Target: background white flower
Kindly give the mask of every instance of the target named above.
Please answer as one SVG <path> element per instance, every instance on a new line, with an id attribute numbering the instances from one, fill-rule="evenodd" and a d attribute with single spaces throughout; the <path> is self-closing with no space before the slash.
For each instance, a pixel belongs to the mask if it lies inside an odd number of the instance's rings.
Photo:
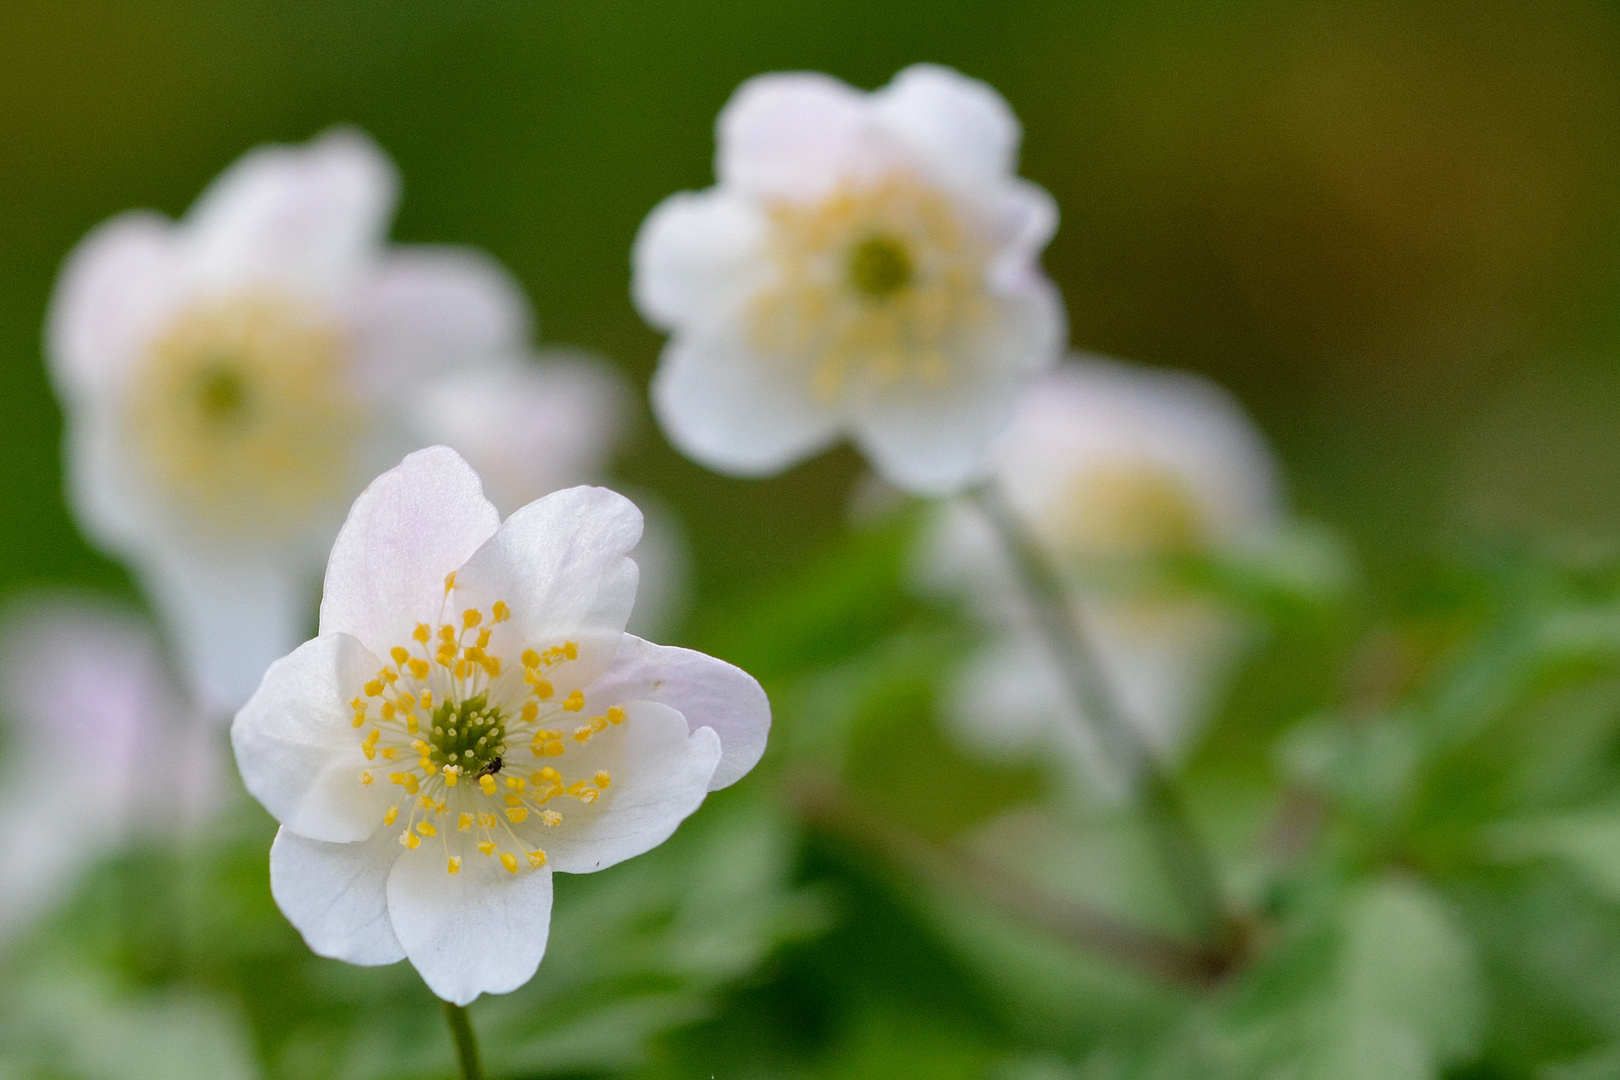
<path id="1" fill-rule="evenodd" d="M 645 318 L 672 334 L 652 385 L 655 411 L 668 436 L 684 453 L 717 470 L 746 475 L 777 472 L 849 433 L 887 479 L 909 490 L 934 493 L 957 489 L 980 469 L 986 444 L 1005 423 L 1022 385 L 1058 358 L 1065 332 L 1060 299 L 1037 261 L 1056 225 L 1056 208 L 1045 191 L 1014 176 L 1020 128 L 1005 102 L 989 86 L 942 67 L 917 64 L 871 95 L 819 73 L 757 76 L 739 88 L 718 119 L 717 187 L 667 198 L 645 221 L 634 248 L 634 295 Z"/>
<path id="2" fill-rule="evenodd" d="M 1212 599 L 1165 591 L 1142 573 L 1145 563 L 1182 554 L 1233 552 L 1264 544 L 1279 525 L 1277 482 L 1268 449 L 1236 401 L 1219 387 L 1195 376 L 1082 357 L 1059 367 L 1030 389 L 995 451 L 995 477 L 1012 509 L 1022 517 L 1065 572 L 1123 709 L 1157 750 L 1174 753 L 1206 710 L 1245 638 L 1243 622 Z M 998 543 L 974 507 L 952 506 L 927 544 L 925 573 L 933 586 L 962 591 L 996 631 L 993 640 L 962 672 L 951 695 L 948 712 L 960 737 L 982 752 L 1021 755 L 1054 750 L 1080 780 L 1110 789 L 1118 783 L 1103 765 L 1023 600 Z"/>
<path id="3" fill-rule="evenodd" d="M 618 370 L 591 355 L 565 350 L 546 350 L 535 356 L 521 356 L 466 372 L 450 372 L 422 386 L 413 397 L 413 417 L 421 445 L 444 444 L 459 452 L 482 478 L 485 494 L 503 516 L 556 490 L 604 479 L 630 425 L 631 394 Z M 657 500 L 638 494 L 637 501 L 646 516 L 646 529 L 633 555 L 641 575 L 630 629 L 644 635 L 668 630 L 685 611 L 690 562 L 684 529 L 674 512 Z"/>
<path id="4" fill-rule="evenodd" d="M 413 387 L 439 372 L 479 365 L 521 349 L 531 329 L 520 290 L 502 269 L 478 252 L 446 247 L 387 247 L 385 241 L 398 183 L 389 160 L 360 133 L 341 129 L 301 147 L 263 147 L 246 155 L 219 176 L 178 224 L 146 211 L 123 214 L 95 229 L 66 260 L 47 325 L 52 372 L 67 414 L 70 499 L 82 524 L 95 541 L 131 562 L 172 632 L 204 705 L 233 708 L 250 693 L 268 663 L 303 637 L 318 569 L 349 502 L 368 479 L 412 447 L 405 418 Z"/>
<path id="5" fill-rule="evenodd" d="M 586 874 L 657 846 L 714 790 L 744 775 L 763 754 L 770 708 L 756 680 L 728 664 L 687 650 L 657 646 L 623 632 L 637 592 L 637 570 L 628 555 L 640 538 L 641 515 L 627 499 L 603 488 L 577 487 L 554 493 L 501 520 L 468 464 L 447 447 L 414 453 L 364 490 L 339 535 L 328 566 L 319 636 L 272 665 L 259 689 L 238 714 L 231 732 L 244 782 L 282 825 L 271 853 L 271 887 L 278 903 L 315 952 L 363 965 L 410 959 L 434 993 L 456 1003 L 514 989 L 531 978 L 545 950 L 554 870 Z"/>
<path id="6" fill-rule="evenodd" d="M 152 627 L 124 609 L 87 597 L 63 594 L 28 597 L 13 602 L 0 618 L 0 716 L 6 723 L 0 778 L 0 939 L 19 931 L 104 855 L 120 846 L 141 829 L 158 836 L 201 823 L 223 798 L 224 763 L 218 728 L 202 722 L 164 666 Z"/>

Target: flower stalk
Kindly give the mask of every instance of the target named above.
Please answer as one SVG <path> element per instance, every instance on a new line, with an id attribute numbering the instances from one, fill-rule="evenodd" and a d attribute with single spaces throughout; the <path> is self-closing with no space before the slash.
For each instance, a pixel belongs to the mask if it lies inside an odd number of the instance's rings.
<path id="1" fill-rule="evenodd" d="M 442 1001 L 446 1018 L 456 1049 L 462 1080 L 483 1080 L 484 1076 L 476 1037 L 471 1025 L 466 1007 L 447 1001 Z"/>
<path id="2" fill-rule="evenodd" d="M 1189 819 L 1176 786 L 1112 693 L 1085 623 L 1071 603 L 1060 574 L 1041 545 L 992 482 L 986 482 L 967 492 L 1005 548 L 1041 633 L 1061 669 L 1065 684 L 1081 714 L 1092 724 L 1105 759 L 1121 774 L 1143 817 L 1171 887 L 1198 940 L 1207 947 L 1223 950 L 1233 937 L 1231 921 L 1223 899 L 1213 857 Z"/>

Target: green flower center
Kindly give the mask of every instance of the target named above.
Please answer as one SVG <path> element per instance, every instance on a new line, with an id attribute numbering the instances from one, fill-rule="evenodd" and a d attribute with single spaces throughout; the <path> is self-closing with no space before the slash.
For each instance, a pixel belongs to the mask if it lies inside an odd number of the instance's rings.
<path id="1" fill-rule="evenodd" d="M 847 272 L 850 284 L 858 292 L 871 300 L 885 300 L 911 283 L 913 273 L 913 263 L 907 247 L 897 238 L 881 234 L 872 234 L 858 241 L 851 249 L 848 257 Z"/>
<path id="2" fill-rule="evenodd" d="M 462 701 L 439 703 L 432 713 L 432 727 L 427 739 L 430 749 L 428 756 L 436 767 L 452 765 L 460 768 L 463 775 L 476 776 L 486 771 L 497 772 L 505 747 L 506 727 L 504 713 L 498 706 L 488 704 L 486 695 L 481 693 Z"/>
<path id="3" fill-rule="evenodd" d="M 221 424 L 235 421 L 245 412 L 248 402 L 248 389 L 247 382 L 238 366 L 227 359 L 223 359 L 206 368 L 199 376 L 197 388 L 197 404 L 204 418 L 214 423 Z"/>

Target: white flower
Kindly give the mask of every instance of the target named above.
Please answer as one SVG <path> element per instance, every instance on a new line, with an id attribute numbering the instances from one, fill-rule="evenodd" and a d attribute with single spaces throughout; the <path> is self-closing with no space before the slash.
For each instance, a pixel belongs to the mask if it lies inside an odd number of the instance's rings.
<path id="1" fill-rule="evenodd" d="M 994 89 L 945 68 L 920 64 L 902 71 L 889 86 L 867 95 L 823 74 L 778 74 L 753 78 L 737 91 L 718 119 L 717 187 L 669 197 L 645 221 L 634 249 L 634 294 L 644 317 L 673 334 L 652 385 L 655 410 L 667 434 L 683 452 L 718 470 L 750 476 L 779 471 L 849 433 L 887 479 L 909 490 L 932 494 L 957 489 L 977 474 L 988 442 L 1004 426 L 1020 388 L 1058 357 L 1065 331 L 1060 299 L 1037 261 L 1056 225 L 1056 208 L 1045 191 L 1014 176 L 1020 125 Z"/>
<path id="2" fill-rule="evenodd" d="M 223 773 L 217 727 L 202 725 L 163 665 L 154 632 L 141 620 L 104 602 L 66 595 L 32 597 L 13 602 L 0 621 L 0 698 L 8 727 L 0 770 L 0 939 L 18 931 L 102 856 L 144 829 L 156 833 L 200 823 L 219 803 Z"/>
<path id="3" fill-rule="evenodd" d="M 995 450 L 995 478 L 1009 502 L 1065 572 L 1119 702 L 1153 747 L 1173 753 L 1207 705 L 1244 639 L 1242 623 L 1212 600 L 1183 594 L 1108 588 L 1108 577 L 1142 586 L 1141 563 L 1179 554 L 1232 552 L 1265 543 L 1279 525 L 1278 495 L 1271 455 L 1238 404 L 1225 391 L 1195 376 L 1084 358 L 1062 366 L 1031 389 Z M 1103 765 L 993 536 L 972 508 L 952 507 L 929 552 L 933 582 L 967 592 L 999 634 L 961 673 L 949 708 L 960 736 L 979 750 L 1015 754 L 1055 750 L 1080 778 L 1110 788 L 1118 784 Z"/>
<path id="4" fill-rule="evenodd" d="M 271 885 L 278 903 L 315 952 L 359 964 L 384 964 L 408 957 L 436 995 L 455 1002 L 514 989 L 531 978 L 545 950 L 554 870 L 585 874 L 659 845 L 713 791 L 745 775 L 764 751 L 770 709 L 758 682 L 730 665 L 698 653 L 651 644 L 623 632 L 635 598 L 638 570 L 627 554 L 639 540 L 642 516 L 628 500 L 603 488 L 577 487 L 554 493 L 500 521 L 472 469 L 451 450 L 438 447 L 413 454 L 371 484 L 357 501 L 330 554 L 318 636 L 271 666 L 259 690 L 238 714 L 231 733 L 245 784 L 282 824 L 271 853 Z"/>
<path id="5" fill-rule="evenodd" d="M 224 171 L 178 224 L 146 211 L 124 214 L 93 230 L 65 263 L 49 315 L 48 343 L 53 375 L 67 412 L 70 495 L 79 519 L 97 542 L 131 562 L 168 625 L 205 706 L 232 709 L 252 691 L 267 664 L 299 641 L 315 594 L 316 573 L 347 506 L 366 481 L 415 446 L 405 424 L 414 386 L 442 371 L 480 364 L 520 348 L 531 330 L 526 303 L 506 273 L 479 253 L 447 247 L 389 248 L 384 242 L 398 187 L 391 163 L 360 133 L 337 130 L 303 147 L 260 147 Z"/>

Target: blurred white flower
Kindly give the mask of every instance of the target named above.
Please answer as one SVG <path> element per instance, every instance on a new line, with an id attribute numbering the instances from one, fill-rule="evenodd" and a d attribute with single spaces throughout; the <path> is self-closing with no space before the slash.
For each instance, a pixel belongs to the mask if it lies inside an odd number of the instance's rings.
<path id="1" fill-rule="evenodd" d="M 95 229 L 66 261 L 53 300 L 47 335 L 53 374 L 67 414 L 71 502 L 94 540 L 131 562 L 168 626 L 205 706 L 232 708 L 252 691 L 267 664 L 303 638 L 320 563 L 348 505 L 367 480 L 416 445 L 405 430 L 414 390 L 426 378 L 508 356 L 523 346 L 531 329 L 526 303 L 508 274 L 479 252 L 444 247 L 388 247 L 384 241 L 396 198 L 396 174 L 385 156 L 359 132 L 336 130 L 302 147 L 272 146 L 252 151 L 222 173 L 178 224 L 147 211 L 123 214 Z"/>
<path id="2" fill-rule="evenodd" d="M 231 733 L 244 782 L 282 825 L 271 853 L 271 885 L 278 904 L 315 952 L 366 966 L 409 958 L 436 995 L 458 1003 L 514 989 L 532 977 L 546 946 L 554 870 L 585 874 L 659 845 L 712 791 L 745 775 L 764 751 L 770 708 L 756 680 L 731 665 L 687 650 L 657 646 L 623 632 L 637 593 L 637 567 L 627 556 L 641 536 L 641 515 L 627 499 L 603 488 L 576 487 L 549 495 L 501 521 L 470 467 L 448 447 L 414 453 L 370 485 L 356 502 L 330 556 L 319 636 L 272 665 L 258 691 L 238 714 Z"/>
<path id="3" fill-rule="evenodd" d="M 1065 333 L 1061 301 L 1037 262 L 1057 223 L 1056 207 L 1045 191 L 1014 176 L 1020 132 L 1017 120 L 995 90 L 946 68 L 921 64 L 902 71 L 887 87 L 867 95 L 823 74 L 779 74 L 756 77 L 739 88 L 718 119 L 717 187 L 667 198 L 643 224 L 634 249 L 634 295 L 645 318 L 672 334 L 652 386 L 654 409 L 671 441 L 695 459 L 720 471 L 753 476 L 780 471 L 848 433 L 887 479 L 913 492 L 938 493 L 960 488 L 982 468 L 985 446 L 1006 423 L 1017 395 L 1029 379 L 1057 359 Z"/>
<path id="4" fill-rule="evenodd" d="M 218 729 L 202 723 L 164 667 L 154 633 L 142 620 L 112 605 L 77 596 L 41 596 L 15 601 L 0 618 L 0 697 L 6 729 L 0 765 L 0 880 L 0 939 L 12 935 L 68 888 L 99 856 L 120 846 L 140 829 L 158 833 L 201 822 L 222 798 L 222 746 L 217 741 Z"/>
<path id="5" fill-rule="evenodd" d="M 631 393 L 616 369 L 589 355 L 552 349 L 533 358 L 518 357 L 469 372 L 451 372 L 423 386 L 413 399 L 413 416 L 421 445 L 445 444 L 458 452 L 482 478 L 486 495 L 503 516 L 556 490 L 602 480 L 628 426 Z M 641 573 L 631 629 L 640 634 L 656 633 L 671 626 L 685 606 L 689 562 L 684 531 L 676 515 L 656 501 L 642 501 L 647 527 L 633 555 Z"/>
<path id="6" fill-rule="evenodd" d="M 1230 553 L 1265 545 L 1279 526 L 1278 487 L 1269 451 L 1239 405 L 1223 390 L 1197 376 L 1135 367 L 1098 359 L 1077 359 L 1053 371 L 1030 390 L 994 451 L 994 481 L 1064 572 L 1122 708 L 1156 750 L 1174 754 L 1206 709 L 1246 637 L 1240 620 L 1214 600 L 1163 589 L 1140 571 L 1167 556 Z M 948 711 L 961 738 L 981 751 L 1017 755 L 1055 752 L 1081 781 L 1115 787 L 1025 603 L 998 543 L 974 507 L 952 506 L 924 551 L 930 584 L 964 593 L 997 632 L 982 654 L 971 661 L 954 688 Z"/>

